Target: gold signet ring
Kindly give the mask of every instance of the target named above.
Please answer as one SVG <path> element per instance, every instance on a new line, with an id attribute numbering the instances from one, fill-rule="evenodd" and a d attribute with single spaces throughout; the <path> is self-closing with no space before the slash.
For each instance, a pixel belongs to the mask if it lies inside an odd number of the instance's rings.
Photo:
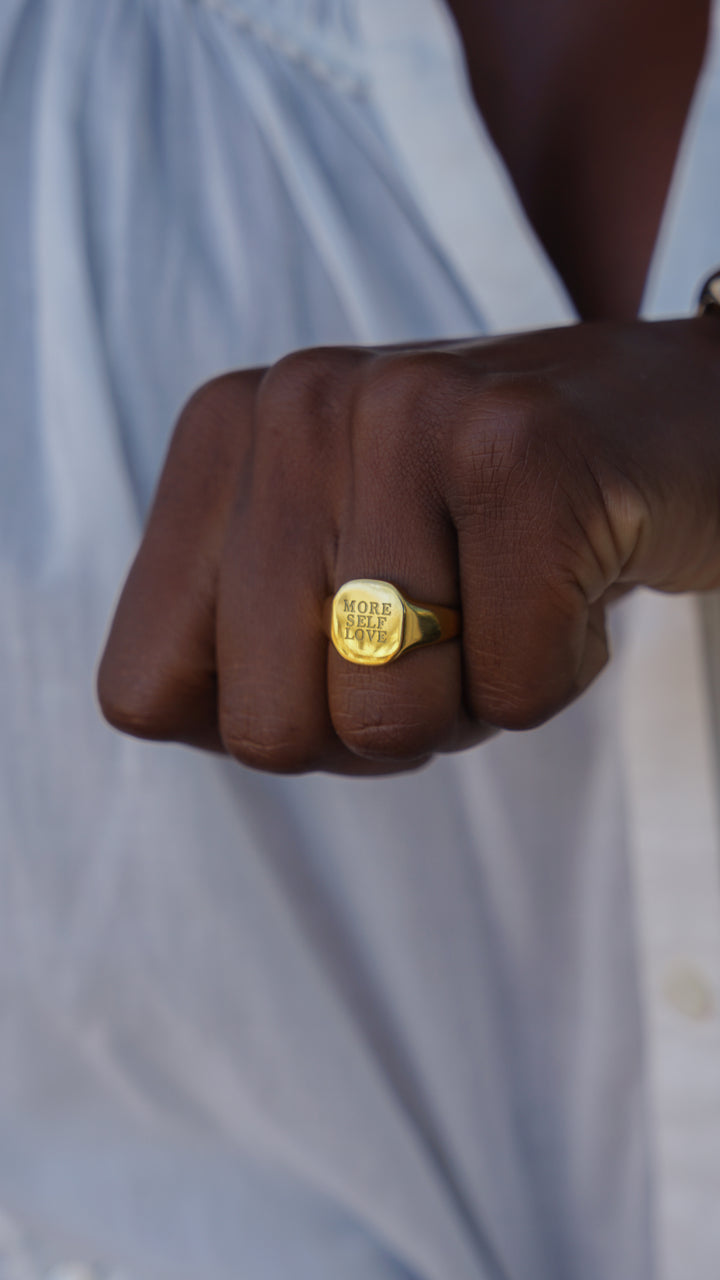
<path id="1" fill-rule="evenodd" d="M 407 599 L 391 584 L 382 580 L 356 579 L 345 583 L 325 605 L 325 626 L 334 646 L 341 656 L 352 663 L 375 666 L 387 664 L 411 649 L 451 639 L 459 634 L 460 626 L 460 610 L 439 606 L 431 606 Z"/>

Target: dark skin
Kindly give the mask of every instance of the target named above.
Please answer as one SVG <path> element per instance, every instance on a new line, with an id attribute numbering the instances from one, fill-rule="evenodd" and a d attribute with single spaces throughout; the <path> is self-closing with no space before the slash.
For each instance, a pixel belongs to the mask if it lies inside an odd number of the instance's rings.
<path id="1" fill-rule="evenodd" d="M 554 331 L 407 351 L 318 350 L 289 357 L 270 370 L 231 375 L 209 384 L 194 396 L 178 424 L 144 540 L 122 596 L 99 673 L 99 695 L 106 717 L 124 731 L 226 751 L 250 766 L 282 772 L 322 769 L 350 774 L 387 773 L 416 766 L 435 752 L 463 748 L 498 728 L 527 729 L 554 715 L 585 690 L 606 662 L 605 611 L 612 598 L 640 583 L 671 592 L 720 586 L 720 451 L 716 407 L 720 399 L 720 328 L 715 318 L 648 325 L 633 321 L 704 44 L 707 8 L 648 4 L 551 6 L 454 1 L 479 101 L 528 211 L 584 315 L 605 321 Z M 322 629 L 323 603 L 347 578 L 388 578 L 413 598 L 462 607 L 463 637 L 371 670 L 349 664 L 329 647 Z"/>
<path id="2" fill-rule="evenodd" d="M 707 0 L 546 0 L 449 0 L 464 41 L 476 101 L 531 220 L 584 319 L 632 319 L 637 312 L 684 123 L 706 46 L 709 12 Z"/>

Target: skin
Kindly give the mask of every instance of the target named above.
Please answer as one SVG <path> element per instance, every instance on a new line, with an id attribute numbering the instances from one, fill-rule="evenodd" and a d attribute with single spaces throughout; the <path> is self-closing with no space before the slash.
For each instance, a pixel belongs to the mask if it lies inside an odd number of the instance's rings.
<path id="1" fill-rule="evenodd" d="M 476 101 L 513 179 L 529 217 L 585 319 L 631 319 L 636 316 L 685 118 L 706 45 L 709 15 L 707 0 L 543 0 L 450 0 L 463 38 Z"/>
<path id="2" fill-rule="evenodd" d="M 498 729 L 529 729 L 557 713 L 585 690 L 606 663 L 605 612 L 617 594 L 642 583 L 669 592 L 720 586 L 720 440 L 715 422 L 720 386 L 720 331 L 716 318 L 647 325 L 633 320 L 703 47 L 707 11 L 666 4 L 655 14 L 641 93 L 631 81 L 638 34 L 648 25 L 645 0 L 616 9 L 624 39 L 592 39 L 608 20 L 598 1 L 565 14 L 558 2 L 541 32 L 528 0 L 477 5 L 455 1 L 478 99 L 531 217 L 584 312 L 602 320 L 555 331 L 413 350 L 322 349 L 289 356 L 270 369 L 228 375 L 199 389 L 178 422 L 143 542 L 119 603 L 99 672 L 98 691 L 105 717 L 125 732 L 226 751 L 247 765 L 278 772 L 388 773 L 417 766 L 436 751 L 460 750 Z M 322 629 L 323 602 L 345 581 L 361 575 L 391 579 L 411 598 L 461 606 L 463 638 L 410 654 L 388 667 L 367 669 L 347 663 L 329 646 Z M 542 109 L 533 114 L 534 134 L 520 138 L 513 124 L 529 79 Z M 570 119 L 596 158 L 600 210 L 588 199 L 588 166 L 568 129 Z M 621 140 L 613 95 L 635 112 Z M 645 167 L 641 194 L 627 187 L 633 161 Z M 507 41 L 516 52 L 507 76 L 485 76 L 483 66 L 507 68 Z"/>

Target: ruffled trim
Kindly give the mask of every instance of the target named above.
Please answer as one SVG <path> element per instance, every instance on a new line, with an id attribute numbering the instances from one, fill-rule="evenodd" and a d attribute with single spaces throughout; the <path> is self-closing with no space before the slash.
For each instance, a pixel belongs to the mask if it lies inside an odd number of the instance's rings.
<path id="1" fill-rule="evenodd" d="M 201 7 L 219 15 L 236 27 L 240 27 L 288 61 L 301 66 L 316 78 L 345 93 L 364 94 L 366 79 L 359 54 L 360 42 L 356 20 L 356 0 L 195 0 Z"/>

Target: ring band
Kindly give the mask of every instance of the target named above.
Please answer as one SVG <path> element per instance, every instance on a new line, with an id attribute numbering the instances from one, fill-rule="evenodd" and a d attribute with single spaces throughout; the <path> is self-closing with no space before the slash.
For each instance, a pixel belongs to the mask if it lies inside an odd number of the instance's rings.
<path id="1" fill-rule="evenodd" d="M 376 666 L 389 663 L 411 649 L 453 639 L 460 631 L 460 610 L 439 606 L 423 604 L 407 599 L 395 586 L 382 580 L 356 579 L 345 583 L 325 605 L 325 629 L 335 648 L 343 658 L 355 664 Z"/>

